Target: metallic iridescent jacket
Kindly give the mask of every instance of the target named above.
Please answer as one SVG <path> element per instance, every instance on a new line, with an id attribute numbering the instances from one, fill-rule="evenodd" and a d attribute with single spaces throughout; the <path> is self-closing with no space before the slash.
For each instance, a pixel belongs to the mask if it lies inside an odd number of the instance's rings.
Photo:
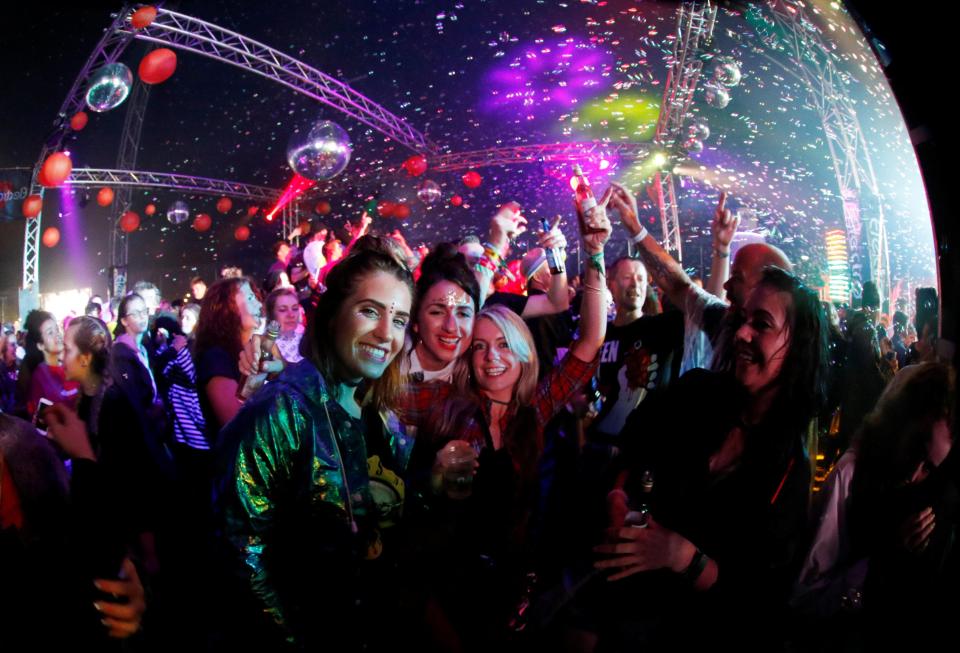
<path id="1" fill-rule="evenodd" d="M 293 511 L 305 515 L 334 515 L 336 531 L 342 525 L 357 533 L 357 524 L 367 522 L 367 513 L 372 513 L 365 440 L 359 421 L 350 419 L 346 412 L 330 395 L 322 376 L 313 364 L 305 360 L 285 368 L 276 380 L 268 384 L 255 394 L 220 434 L 218 446 L 218 473 L 215 482 L 215 501 L 222 535 L 235 555 L 234 570 L 241 574 L 273 620 L 295 638 L 285 617 L 285 597 L 279 595 L 269 569 L 268 547 L 279 512 L 290 513 L 289 506 L 277 506 L 277 498 L 304 503 Z M 388 443 L 401 467 L 406 465 L 413 442 L 403 435 L 396 419 L 385 420 Z M 310 564 L 315 561 L 303 560 L 294 563 Z M 322 532 L 326 526 L 311 525 Z"/>

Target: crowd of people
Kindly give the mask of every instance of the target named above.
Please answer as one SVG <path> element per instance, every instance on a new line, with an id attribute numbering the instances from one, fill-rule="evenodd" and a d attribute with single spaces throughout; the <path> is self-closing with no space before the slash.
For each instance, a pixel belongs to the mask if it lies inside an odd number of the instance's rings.
<path id="1" fill-rule="evenodd" d="M 514 240 L 529 226 L 515 202 L 500 207 L 484 235 L 412 249 L 399 232 L 372 235 L 366 214 L 350 229 L 346 247 L 325 228 L 276 243 L 273 263 L 261 284 L 231 268 L 212 284 L 194 277 L 187 299 L 168 303 L 150 281 L 109 302 L 93 296 L 84 314 L 64 322 L 39 309 L 0 339 L 0 610 L 4 647 L 62 644 L 149 651 L 181 646 L 204 650 L 384 650 L 407 645 L 430 651 L 550 650 L 599 652 L 735 645 L 747 650 L 867 650 L 902 639 L 933 641 L 957 606 L 957 470 L 954 438 L 955 371 L 937 358 L 937 298 L 918 288 L 912 322 L 906 300 L 887 308 L 869 281 L 856 306 L 834 306 L 802 283 L 784 252 L 766 243 L 730 249 L 739 223 L 721 198 L 712 221 L 713 256 L 707 284 L 695 282 L 644 227 L 632 192 L 614 183 L 601 197 L 576 203 L 583 268 L 570 280 L 563 262 L 567 243 L 556 222 L 544 224 L 536 247 L 517 257 Z M 605 260 L 607 242 L 614 228 L 625 230 L 634 255 Z"/>

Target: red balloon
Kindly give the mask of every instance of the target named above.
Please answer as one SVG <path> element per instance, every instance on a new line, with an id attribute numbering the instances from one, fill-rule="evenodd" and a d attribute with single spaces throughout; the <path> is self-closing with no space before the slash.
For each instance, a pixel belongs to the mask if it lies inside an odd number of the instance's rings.
<path id="1" fill-rule="evenodd" d="M 29 219 L 35 218 L 40 212 L 42 208 L 42 197 L 38 194 L 33 194 L 24 199 L 22 206 L 22 212 L 25 217 Z"/>
<path id="2" fill-rule="evenodd" d="M 259 207 L 255 205 L 248 207 L 247 212 L 247 217 L 253 217 L 258 213 L 259 209 Z"/>
<path id="3" fill-rule="evenodd" d="M 146 6 L 137 10 L 131 17 L 131 23 L 135 29 L 141 29 L 151 24 L 157 15 L 157 11 L 155 7 L 151 6 Z"/>
<path id="4" fill-rule="evenodd" d="M 212 218 L 207 214 L 203 213 L 196 216 L 193 223 L 193 228 L 199 232 L 204 232 L 210 229 L 212 225 Z"/>
<path id="5" fill-rule="evenodd" d="M 457 206 L 458 207 L 462 205 L 463 201 L 462 197 L 458 195 L 453 195 L 450 200 L 450 202 L 453 206 Z"/>
<path id="6" fill-rule="evenodd" d="M 478 172 L 471 170 L 466 173 L 462 176 L 462 180 L 465 185 L 469 188 L 474 189 L 478 187 L 482 183 L 482 178 Z"/>
<path id="7" fill-rule="evenodd" d="M 242 226 L 237 227 L 234 233 L 235 239 L 239 241 L 246 241 L 250 236 L 250 231 L 249 227 L 245 225 L 240 225 Z"/>
<path id="8" fill-rule="evenodd" d="M 72 162 L 69 156 L 61 152 L 55 152 L 47 157 L 41 169 L 41 177 L 37 179 L 46 187 L 50 188 L 57 187 L 63 183 L 69 176 L 72 170 Z"/>
<path id="9" fill-rule="evenodd" d="M 140 225 L 140 217 L 135 211 L 127 211 L 121 216 L 119 223 L 120 229 L 126 233 L 130 233 L 138 229 Z"/>
<path id="10" fill-rule="evenodd" d="M 318 202 L 315 208 L 316 213 L 320 215 L 326 215 L 330 213 L 332 208 L 329 202 L 325 200 L 320 200 L 322 201 Z"/>
<path id="11" fill-rule="evenodd" d="M 103 207 L 109 206 L 114 200 L 115 195 L 113 190 L 108 187 L 102 187 L 98 192 L 96 200 L 99 205 Z"/>
<path id="12" fill-rule="evenodd" d="M 80 111 L 73 115 L 70 120 L 70 124 L 71 128 L 75 131 L 80 131 L 87 125 L 88 119 L 86 112 Z"/>
<path id="13" fill-rule="evenodd" d="M 387 200 L 382 200 L 377 203 L 377 213 L 382 217 L 389 217 L 393 216 L 397 208 L 397 204 Z"/>
<path id="14" fill-rule="evenodd" d="M 426 171 L 428 166 L 426 158 L 422 155 L 414 155 L 405 160 L 402 166 L 410 176 L 417 176 L 421 175 Z"/>
<path id="15" fill-rule="evenodd" d="M 170 78 L 176 69 L 177 61 L 176 54 L 171 50 L 167 48 L 159 48 L 149 53 L 141 60 L 138 71 L 140 79 L 147 84 L 158 84 L 163 82 Z"/>
<path id="16" fill-rule="evenodd" d="M 48 227 L 43 233 L 41 239 L 43 245 L 49 248 L 55 247 L 59 243 L 60 237 L 59 229 L 55 227 Z"/>
<path id="17" fill-rule="evenodd" d="M 398 203 L 395 207 L 392 213 L 392 216 L 398 219 L 404 220 L 410 216 L 410 210 L 409 206 L 403 203 Z"/>
<path id="18" fill-rule="evenodd" d="M 153 203 L 146 205 L 144 211 L 147 216 L 152 216 L 154 215 L 156 211 L 156 207 Z"/>
<path id="19" fill-rule="evenodd" d="M 227 197 L 221 197 L 216 204 L 216 210 L 222 214 L 227 214 L 232 208 L 232 200 Z"/>

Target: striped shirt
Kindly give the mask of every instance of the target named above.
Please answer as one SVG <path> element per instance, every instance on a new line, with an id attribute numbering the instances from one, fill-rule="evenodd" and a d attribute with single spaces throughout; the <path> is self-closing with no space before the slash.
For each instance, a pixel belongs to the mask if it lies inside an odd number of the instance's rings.
<path id="1" fill-rule="evenodd" d="M 194 449 L 208 450 L 212 447 L 205 437 L 205 419 L 202 412 L 196 385 L 196 373 L 189 349 L 184 346 L 164 368 L 163 373 L 170 385 L 167 391 L 167 402 L 173 422 L 173 434 L 175 441 Z"/>

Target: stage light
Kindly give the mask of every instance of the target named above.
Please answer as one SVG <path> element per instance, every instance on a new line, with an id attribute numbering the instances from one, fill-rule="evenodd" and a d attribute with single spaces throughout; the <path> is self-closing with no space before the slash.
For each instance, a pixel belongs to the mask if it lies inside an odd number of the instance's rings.
<path id="1" fill-rule="evenodd" d="M 839 303 L 847 302 L 849 298 L 850 277 L 846 235 L 844 231 L 839 229 L 833 229 L 825 233 L 828 266 L 829 286 L 829 295 L 832 302 Z"/>
<path id="2" fill-rule="evenodd" d="M 284 190 L 276 205 L 266 213 L 265 218 L 267 222 L 272 222 L 277 213 L 297 197 L 314 186 L 317 182 L 295 174 Z"/>

